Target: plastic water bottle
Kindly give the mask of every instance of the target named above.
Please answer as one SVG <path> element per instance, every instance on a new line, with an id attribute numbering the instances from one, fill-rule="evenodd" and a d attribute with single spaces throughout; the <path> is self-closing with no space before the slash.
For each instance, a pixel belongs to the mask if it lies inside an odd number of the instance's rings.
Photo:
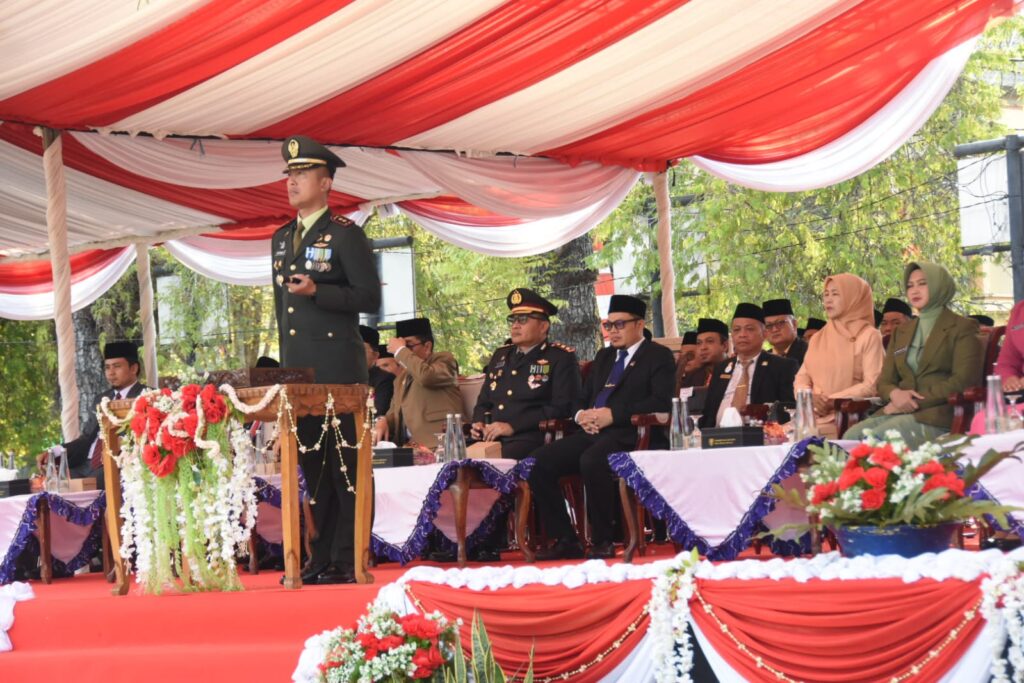
<path id="1" fill-rule="evenodd" d="M 987 376 L 985 424 L 986 433 L 993 434 L 1005 431 L 1006 425 L 1006 408 L 1002 388 L 1001 378 L 996 375 Z"/>
<path id="2" fill-rule="evenodd" d="M 672 400 L 672 409 L 670 423 L 670 450 L 683 450 L 687 448 L 686 439 L 685 419 L 684 414 L 686 404 L 682 402 L 680 398 L 674 397 Z"/>
<path id="3" fill-rule="evenodd" d="M 454 415 L 450 413 L 446 415 L 446 426 L 445 435 L 443 441 L 443 449 L 442 456 L 439 462 L 444 463 L 451 462 L 454 458 L 454 452 L 456 447 L 454 435 Z"/>
<path id="4" fill-rule="evenodd" d="M 467 448 L 462 421 L 461 414 L 454 414 L 454 428 L 455 432 L 454 437 L 455 448 L 453 460 L 463 460 L 467 458 Z"/>

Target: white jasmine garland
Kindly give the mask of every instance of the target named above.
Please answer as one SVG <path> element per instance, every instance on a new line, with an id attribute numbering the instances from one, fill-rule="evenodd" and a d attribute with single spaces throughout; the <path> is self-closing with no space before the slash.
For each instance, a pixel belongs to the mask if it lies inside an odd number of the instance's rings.
<path id="1" fill-rule="evenodd" d="M 993 660 L 991 674 L 995 683 L 1024 683 L 1024 575 L 1021 571 L 1021 565 L 1008 558 L 1003 558 L 991 568 L 989 577 L 982 582 L 983 597 L 981 613 L 989 623 L 1000 627 L 992 630 L 995 635 L 992 642 Z M 1004 648 L 1008 653 L 1008 660 L 1003 658 Z"/>
<path id="2" fill-rule="evenodd" d="M 689 554 L 681 554 L 675 564 L 654 580 L 649 608 L 650 620 L 649 633 L 652 640 L 652 653 L 655 663 L 655 680 L 659 683 L 670 683 L 675 681 L 692 682 L 690 674 L 693 664 L 693 651 L 688 631 L 690 612 L 689 603 L 694 591 L 694 575 L 700 562 L 698 553 L 695 549 Z"/>

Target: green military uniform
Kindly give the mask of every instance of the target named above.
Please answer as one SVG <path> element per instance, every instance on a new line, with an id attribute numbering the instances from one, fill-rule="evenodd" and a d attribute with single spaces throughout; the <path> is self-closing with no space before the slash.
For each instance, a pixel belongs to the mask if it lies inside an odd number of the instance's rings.
<path id="1" fill-rule="evenodd" d="M 473 422 L 485 422 L 485 414 L 490 413 L 491 422 L 506 422 L 514 429 L 514 435 L 501 438 L 502 456 L 506 458 L 523 459 L 544 444 L 543 434 L 538 429 L 539 421 L 558 418 L 572 418 L 582 391 L 580 371 L 574 349 L 559 343 L 545 340 L 524 354 L 515 345 L 502 346 L 493 354 L 485 370 L 485 379 L 473 413 Z M 532 291 L 521 287 L 508 296 L 508 306 L 513 313 L 532 313 L 546 316 L 557 312 L 557 308 Z"/>
<path id="2" fill-rule="evenodd" d="M 317 383 L 364 384 L 369 380 L 366 357 L 358 327 L 360 312 L 376 312 L 380 306 L 381 292 L 375 261 L 363 230 L 345 217 L 334 215 L 325 207 L 304 219 L 298 218 L 275 231 L 271 246 L 273 282 L 282 367 L 312 367 Z M 305 583 L 346 583 L 354 581 L 354 492 L 347 487 L 357 479 L 355 450 L 339 448 L 333 430 L 329 428 L 319 449 L 312 448 L 322 436 L 323 417 L 307 417 L 297 420 L 297 437 L 309 450 L 299 456 L 309 492 L 317 534 L 313 543 L 310 567 L 302 576 Z M 287 163 L 287 172 L 325 167 L 333 178 L 334 171 L 345 163 L 327 148 L 304 136 L 295 136 L 282 143 L 282 155 Z M 292 275 L 307 274 L 317 287 L 312 296 L 289 294 L 286 282 Z M 340 431 L 347 442 L 356 443 L 355 423 L 351 415 L 341 415 Z M 347 466 L 347 479 L 341 469 L 342 459 Z"/>

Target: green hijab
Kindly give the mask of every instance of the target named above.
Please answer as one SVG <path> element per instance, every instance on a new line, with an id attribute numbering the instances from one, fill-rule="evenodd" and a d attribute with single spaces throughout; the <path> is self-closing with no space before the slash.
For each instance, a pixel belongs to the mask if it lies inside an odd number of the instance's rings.
<path id="1" fill-rule="evenodd" d="M 912 262 L 905 267 L 903 283 L 905 293 L 911 273 L 920 269 L 926 277 L 929 296 L 927 305 L 918 312 L 918 324 L 907 354 L 907 363 L 916 374 L 921 354 L 938 317 L 952 300 L 956 291 L 955 281 L 942 265 L 926 262 Z"/>

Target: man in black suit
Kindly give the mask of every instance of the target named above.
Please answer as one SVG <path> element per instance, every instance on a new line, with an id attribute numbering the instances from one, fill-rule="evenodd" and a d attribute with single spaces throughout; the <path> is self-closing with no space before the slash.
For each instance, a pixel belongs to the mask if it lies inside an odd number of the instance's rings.
<path id="1" fill-rule="evenodd" d="M 730 407 L 738 408 L 752 403 L 793 402 L 794 398 L 793 384 L 799 365 L 793 360 L 763 351 L 765 336 L 764 314 L 761 308 L 752 303 L 741 303 L 736 308 L 733 316 L 731 332 L 735 356 L 715 367 L 709 388 L 704 411 L 699 423 L 702 428 L 714 427 L 719 424 L 726 409 Z"/>
<path id="2" fill-rule="evenodd" d="M 802 363 L 809 344 L 798 336 L 795 318 L 790 300 L 786 299 L 774 299 L 763 302 L 762 307 L 767 338 L 772 347 L 772 353 L 794 360 L 799 367 Z"/>
<path id="3" fill-rule="evenodd" d="M 105 376 L 111 388 L 94 398 L 94 407 L 78 438 L 63 444 L 67 459 L 69 471 L 72 477 L 96 477 L 98 483 L 102 482 L 102 451 L 99 436 L 99 425 L 95 415 L 95 409 L 105 397 L 113 400 L 135 398 L 147 387 L 139 381 L 140 367 L 137 347 L 132 342 L 113 342 L 105 345 L 103 353 Z M 41 471 L 45 469 L 49 453 L 45 452 L 37 456 L 37 462 Z"/>
<path id="4" fill-rule="evenodd" d="M 289 203 L 297 212 L 296 219 L 276 230 L 271 243 L 275 303 L 282 367 L 312 367 L 317 384 L 366 384 L 369 380 L 365 349 L 358 328 L 359 313 L 377 312 L 381 297 L 380 283 L 369 241 L 361 228 L 345 217 L 332 214 L 327 203 L 335 172 L 346 164 L 330 150 L 304 135 L 287 138 L 282 145 Z M 296 427 L 299 443 L 309 448 L 299 456 L 308 487 L 317 536 L 312 546 L 312 558 L 301 580 L 309 584 L 354 583 L 354 516 L 355 494 L 352 486 L 357 478 L 355 449 L 340 449 L 332 429 L 328 429 L 319 448 L 313 448 L 321 440 L 323 416 L 299 417 Z M 356 429 L 352 415 L 339 415 L 341 435 L 347 443 L 356 443 Z"/>
<path id="5" fill-rule="evenodd" d="M 538 512 L 548 536 L 555 540 L 553 547 L 538 554 L 538 559 L 570 559 L 584 557 L 582 545 L 573 530 L 558 483 L 560 477 L 580 472 L 584 483 L 593 544 L 587 556 L 593 558 L 613 558 L 615 553 L 612 537 L 618 494 L 616 479 L 608 464 L 608 454 L 634 449 L 637 429 L 630 424 L 633 413 L 669 412 L 673 390 L 675 363 L 671 350 L 643 338 L 646 304 L 633 296 L 613 295 L 610 302 L 608 317 L 602 325 L 609 334 L 610 346 L 599 351 L 592 364 L 583 390 L 584 402 L 573 418 L 582 430 L 542 447 L 533 453 L 536 461 L 529 480 Z"/>
<path id="6" fill-rule="evenodd" d="M 380 358 L 380 340 L 379 333 L 376 329 L 360 324 L 359 329 L 364 345 L 368 369 L 369 384 L 374 392 L 374 407 L 378 416 L 383 416 L 388 412 L 394 392 L 395 375 L 377 366 L 377 362 Z"/>

